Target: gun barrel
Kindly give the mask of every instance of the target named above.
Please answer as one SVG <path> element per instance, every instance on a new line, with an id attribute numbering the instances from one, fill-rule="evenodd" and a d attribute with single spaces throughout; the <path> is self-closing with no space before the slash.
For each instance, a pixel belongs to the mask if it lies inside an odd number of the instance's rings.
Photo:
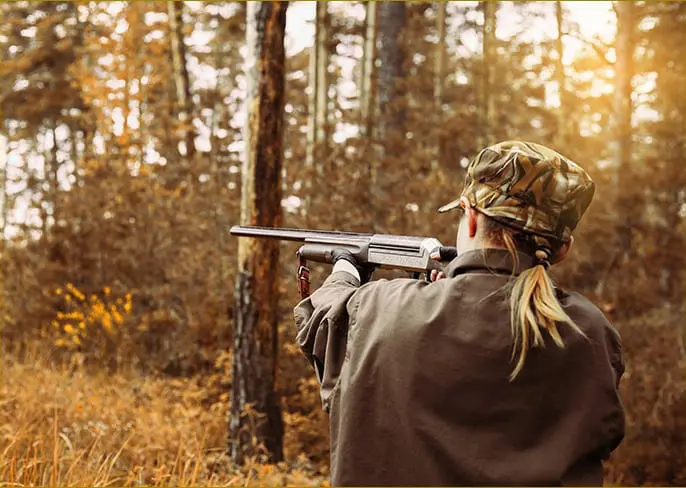
<path id="1" fill-rule="evenodd" d="M 230 230 L 230 234 L 241 237 L 265 238 L 306 243 L 301 248 L 304 258 L 331 264 L 332 260 L 331 252 L 335 247 L 347 248 L 359 262 L 389 269 L 401 269 L 414 272 L 426 271 L 432 269 L 440 269 L 441 265 L 435 256 L 440 256 L 441 260 L 448 258 L 440 241 L 434 238 L 363 233 L 309 230 L 286 228 L 250 226 L 233 226 Z"/>
<path id="2" fill-rule="evenodd" d="M 270 238 L 289 241 L 305 242 L 309 239 L 318 238 L 334 238 L 350 239 L 371 238 L 373 234 L 363 234 L 347 232 L 327 231 L 318 231 L 284 228 L 279 228 L 252 226 L 232 226 L 230 230 L 230 234 L 240 237 Z"/>

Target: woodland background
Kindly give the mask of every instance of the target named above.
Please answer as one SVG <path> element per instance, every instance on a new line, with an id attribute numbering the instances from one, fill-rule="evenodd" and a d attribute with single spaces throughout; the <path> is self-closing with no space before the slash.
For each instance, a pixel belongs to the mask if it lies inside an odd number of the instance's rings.
<path id="1" fill-rule="evenodd" d="M 0 4 L 0 308 L 2 380 L 0 384 L 0 483 L 92 485 L 306 484 L 325 483 L 328 475 L 328 432 L 313 373 L 293 344 L 292 306 L 296 303 L 294 244 L 281 244 L 278 271 L 276 398 L 284 424 L 283 456 L 273 457 L 257 444 L 241 462 L 226 454 L 236 313 L 237 243 L 227 232 L 240 218 L 245 115 L 247 6 L 237 2 L 4 2 Z M 594 2 L 612 14 L 611 36 L 587 35 L 569 15 L 569 2 L 332 2 L 316 4 L 315 36 L 287 54 L 280 89 L 284 97 L 283 158 L 278 172 L 283 226 L 434 236 L 449 245 L 454 239 L 456 221 L 435 211 L 459 193 L 466 161 L 484 144 L 514 138 L 548 144 L 585 167 L 597 184 L 596 197 L 578 231 L 572 257 L 552 271 L 560 285 L 581 291 L 603 309 L 623 336 L 627 368 L 622 387 L 628 418 L 627 436 L 606 467 L 609 485 L 686 485 L 684 266 L 686 227 L 686 2 L 625 2 Z M 327 267 L 315 267 L 316 282 L 326 277 Z M 258 423 L 258 411 L 246 417 Z"/>

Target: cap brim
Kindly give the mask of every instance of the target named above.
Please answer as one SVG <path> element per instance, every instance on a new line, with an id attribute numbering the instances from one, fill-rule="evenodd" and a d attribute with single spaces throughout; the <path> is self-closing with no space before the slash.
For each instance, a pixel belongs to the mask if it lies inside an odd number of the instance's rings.
<path id="1" fill-rule="evenodd" d="M 440 207 L 437 211 L 440 213 L 448 212 L 449 211 L 459 207 L 460 206 L 461 198 L 459 198 L 445 205 Z"/>

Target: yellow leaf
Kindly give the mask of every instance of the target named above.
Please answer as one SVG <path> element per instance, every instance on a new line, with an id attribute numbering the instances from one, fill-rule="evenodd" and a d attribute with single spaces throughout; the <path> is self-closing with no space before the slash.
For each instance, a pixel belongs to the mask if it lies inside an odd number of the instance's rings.
<path id="1" fill-rule="evenodd" d="M 108 333 L 112 331 L 112 321 L 110 316 L 109 315 L 105 315 L 102 320 L 102 324 L 104 328 Z"/>
<path id="2" fill-rule="evenodd" d="M 123 323 L 123 319 L 121 314 L 117 311 L 115 309 L 112 313 L 112 317 L 113 317 L 115 322 L 117 325 L 121 325 Z"/>

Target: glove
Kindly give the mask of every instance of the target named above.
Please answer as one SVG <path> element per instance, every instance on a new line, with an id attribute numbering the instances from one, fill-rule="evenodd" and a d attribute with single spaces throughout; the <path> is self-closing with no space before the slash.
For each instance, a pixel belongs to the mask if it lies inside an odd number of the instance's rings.
<path id="1" fill-rule="evenodd" d="M 446 262 L 451 261 L 457 257 L 457 248 L 448 246 L 441 246 L 433 251 L 430 256 L 432 260 Z M 428 276 L 428 280 L 432 282 L 442 279 L 446 278 L 445 272 L 433 269 Z"/>
<path id="2" fill-rule="evenodd" d="M 449 246 L 442 246 L 437 248 L 431 253 L 430 258 L 437 261 L 451 261 L 457 257 L 457 248 Z"/>
<path id="3" fill-rule="evenodd" d="M 371 280 L 372 275 L 374 271 L 374 266 L 368 265 L 367 266 L 360 264 L 353 254 L 348 249 L 342 248 L 336 248 L 331 251 L 332 261 L 334 265 L 340 260 L 345 260 L 352 264 L 357 270 L 360 276 L 360 280 L 362 284 L 366 283 Z"/>

